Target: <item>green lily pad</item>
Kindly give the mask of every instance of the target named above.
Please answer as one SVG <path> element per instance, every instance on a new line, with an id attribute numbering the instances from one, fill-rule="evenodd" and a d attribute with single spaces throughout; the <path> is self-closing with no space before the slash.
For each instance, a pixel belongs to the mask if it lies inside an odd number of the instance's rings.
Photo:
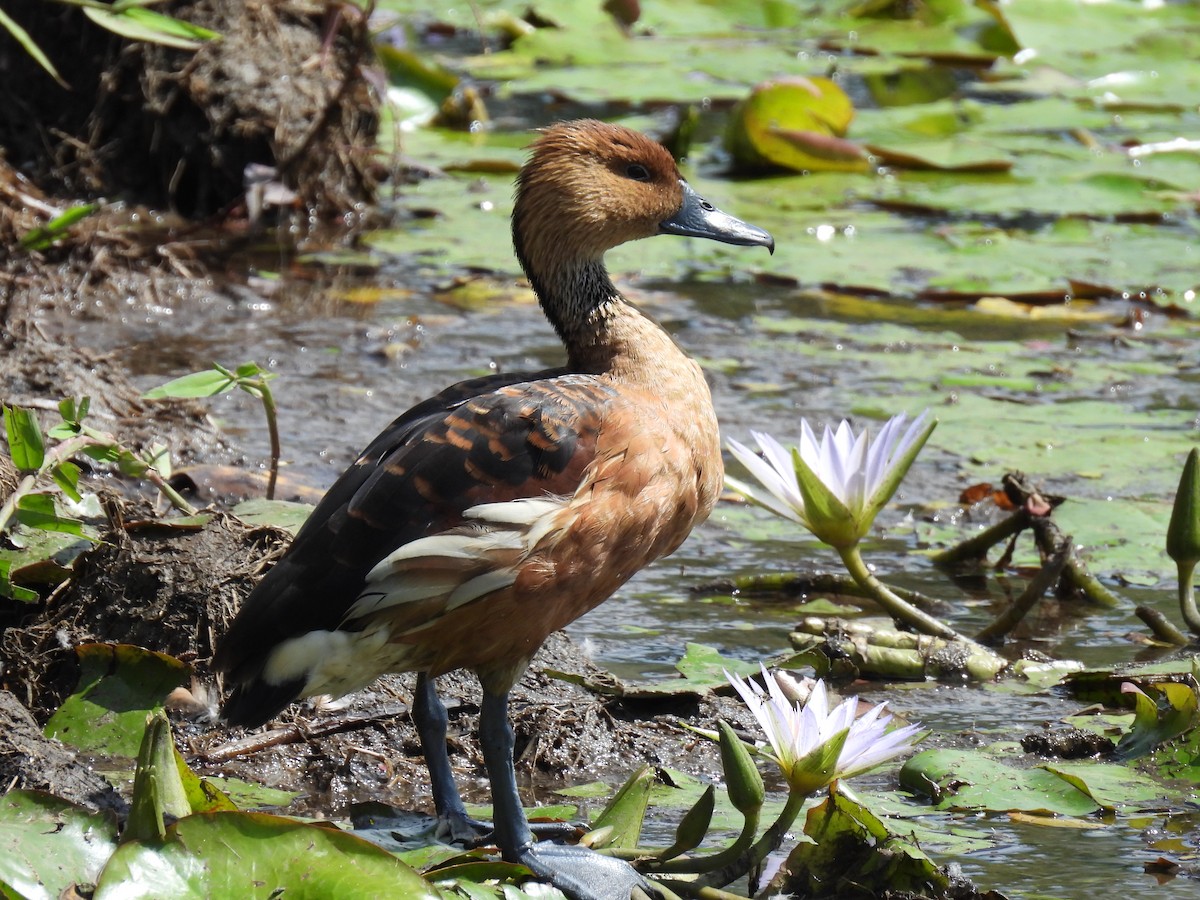
<path id="1" fill-rule="evenodd" d="M 216 812 L 191 815 L 169 826 L 165 842 L 150 844 L 135 841 L 124 844 L 115 852 L 98 880 L 94 900 L 173 897 L 178 899 L 222 897 L 267 898 L 283 895 L 301 897 L 377 898 L 383 885 L 398 897 L 435 900 L 439 893 L 413 870 L 373 844 L 339 830 L 260 813 Z"/>
<path id="2" fill-rule="evenodd" d="M 791 77 L 758 84 L 746 100 L 738 104 L 730 118 L 726 136 L 726 144 L 736 163 L 743 169 L 781 168 L 802 171 L 838 170 L 866 171 L 867 163 L 863 148 L 843 138 L 855 113 L 849 98 L 837 84 L 826 78 Z"/>
<path id="3" fill-rule="evenodd" d="M 311 504 L 288 501 L 258 499 L 245 500 L 236 505 L 232 512 L 248 524 L 258 526 L 266 525 L 281 528 L 295 534 L 308 518 L 314 508 Z"/>
<path id="4" fill-rule="evenodd" d="M 688 643 L 684 655 L 676 664 L 676 668 L 692 685 L 703 684 L 710 687 L 724 687 L 729 683 L 724 671 L 743 676 L 758 674 L 759 664 L 724 656 L 711 646 L 695 643 Z"/>
<path id="5" fill-rule="evenodd" d="M 117 845 L 117 827 L 113 814 L 92 812 L 60 798 L 36 791 L 13 790 L 0 797 L 0 895 L 31 900 L 52 900 L 69 895 L 72 885 L 94 884 Z"/>
<path id="6" fill-rule="evenodd" d="M 168 692 L 184 683 L 190 672 L 190 667 L 170 656 L 130 645 L 114 644 L 86 644 L 77 647 L 80 669 L 79 687 L 46 722 L 45 733 L 85 752 L 132 758 L 137 755 L 149 712 L 162 707 Z"/>
<path id="7" fill-rule="evenodd" d="M 1101 809 L 1101 804 L 1066 780 L 1044 769 L 1018 769 L 1003 763 L 980 751 L 929 750 L 917 754 L 905 763 L 899 775 L 901 786 L 916 793 L 930 795 L 931 786 L 936 786 L 935 808 L 941 810 L 982 810 L 1000 812 L 1017 811 L 1075 816 L 1086 816 Z"/>

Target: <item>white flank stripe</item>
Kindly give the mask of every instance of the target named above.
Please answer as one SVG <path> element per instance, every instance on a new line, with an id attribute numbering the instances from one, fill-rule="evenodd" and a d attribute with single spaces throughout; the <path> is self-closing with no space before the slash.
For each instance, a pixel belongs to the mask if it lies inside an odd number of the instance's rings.
<path id="1" fill-rule="evenodd" d="M 481 519 L 491 522 L 519 525 L 532 525 L 538 520 L 551 515 L 565 506 L 567 501 L 562 498 L 529 498 L 497 503 L 482 504 L 466 509 L 463 515 L 468 518 Z"/>
<path id="2" fill-rule="evenodd" d="M 493 592 L 512 585 L 516 579 L 516 571 L 512 569 L 503 569 L 486 572 L 463 583 L 453 590 L 449 595 L 446 602 L 446 611 L 450 610 Z"/>
<path id="3" fill-rule="evenodd" d="M 344 621 L 355 621 L 407 603 L 443 598 L 443 613 L 513 584 L 522 562 L 556 531 L 569 498 L 546 497 L 482 504 L 467 509 L 463 514 L 470 522 L 456 529 L 417 539 L 397 548 L 369 571 L 364 591 L 347 612 Z"/>

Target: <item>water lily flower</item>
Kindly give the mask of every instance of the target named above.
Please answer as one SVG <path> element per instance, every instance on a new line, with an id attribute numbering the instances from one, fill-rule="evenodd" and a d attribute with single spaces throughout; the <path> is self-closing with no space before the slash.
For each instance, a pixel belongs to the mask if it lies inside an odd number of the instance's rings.
<path id="1" fill-rule="evenodd" d="M 817 680 L 804 707 L 791 703 L 774 678 L 762 667 L 766 689 L 726 671 L 725 675 L 761 725 L 771 747 L 769 755 L 779 766 L 792 792 L 810 795 L 836 780 L 851 777 L 910 750 L 918 739 L 919 725 L 908 725 L 888 730 L 893 717 L 885 713 L 886 703 L 876 705 L 863 715 L 856 717 L 857 698 L 848 698 L 831 710 L 824 681 Z"/>
<path id="2" fill-rule="evenodd" d="M 819 441 L 807 420 L 801 420 L 801 442 L 789 451 L 767 433 L 751 432 L 763 452 L 762 457 L 734 439 L 727 442 L 732 453 L 765 488 L 767 492 L 727 476 L 730 487 L 751 501 L 804 525 L 819 539 L 842 551 L 857 544 L 867 532 L 879 511 L 888 502 L 937 423 L 925 411 L 910 423 L 903 413 L 888 420 L 875 438 L 867 428 L 856 434 L 844 419 L 835 430 L 826 426 Z"/>

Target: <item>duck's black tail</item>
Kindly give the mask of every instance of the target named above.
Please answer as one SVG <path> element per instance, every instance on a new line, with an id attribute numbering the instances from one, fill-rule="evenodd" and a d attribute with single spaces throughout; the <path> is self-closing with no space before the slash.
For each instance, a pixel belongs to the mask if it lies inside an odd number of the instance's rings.
<path id="1" fill-rule="evenodd" d="M 305 683 L 299 679 L 278 685 L 273 685 L 258 677 L 235 685 L 222 705 L 222 717 L 228 724 L 255 727 L 273 718 L 298 698 Z"/>

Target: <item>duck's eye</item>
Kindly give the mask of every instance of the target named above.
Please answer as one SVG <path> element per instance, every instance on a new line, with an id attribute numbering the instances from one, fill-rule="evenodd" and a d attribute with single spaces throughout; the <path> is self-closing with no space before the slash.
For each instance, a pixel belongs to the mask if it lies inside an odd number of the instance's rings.
<path id="1" fill-rule="evenodd" d="M 627 166 L 625 170 L 626 177 L 637 181 L 646 182 L 650 180 L 650 174 L 648 170 L 643 164 L 633 163 Z"/>

